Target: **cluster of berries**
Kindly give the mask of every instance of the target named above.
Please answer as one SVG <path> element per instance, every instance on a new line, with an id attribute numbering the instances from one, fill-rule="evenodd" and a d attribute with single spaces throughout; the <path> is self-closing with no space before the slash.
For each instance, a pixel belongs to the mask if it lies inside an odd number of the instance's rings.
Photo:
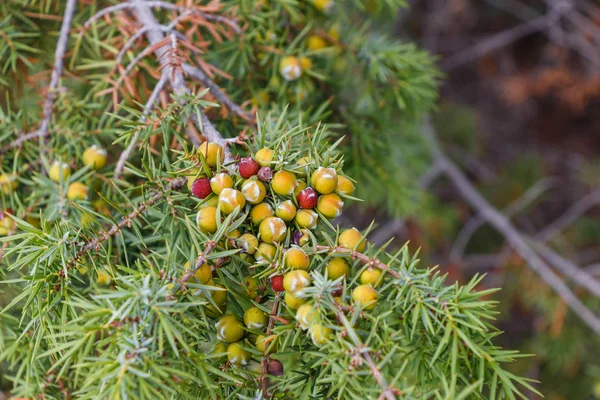
<path id="1" fill-rule="evenodd" d="M 208 298 L 207 315 L 219 319 L 215 326 L 218 341 L 214 351 L 227 356 L 228 362 L 238 367 L 249 363 L 252 356 L 250 345 L 261 354 L 269 354 L 277 349 L 277 338 L 268 327 L 270 306 L 259 302 L 283 297 L 284 303 L 300 328 L 306 330 L 316 346 L 324 345 L 334 332 L 320 316 L 308 289 L 312 284 L 310 271 L 321 267 L 321 273 L 329 280 L 343 280 L 351 275 L 350 257 L 326 255 L 327 261 L 323 267 L 315 249 L 319 243 L 317 223 L 341 216 L 345 198 L 350 198 L 355 188 L 351 180 L 340 173 L 338 163 L 325 166 L 319 165 L 308 155 L 295 160 L 289 154 L 281 155 L 271 148 L 265 147 L 229 166 L 222 166 L 223 150 L 218 144 L 205 142 L 199 148 L 197 154 L 204 166 L 187 179 L 191 195 L 201 200 L 196 219 L 199 228 L 207 234 L 216 233 L 229 215 L 246 215 L 245 220 L 235 228 L 226 228 L 227 244 L 240 250 L 240 259 L 247 268 L 244 286 L 249 299 L 265 308 L 251 307 L 243 315 L 225 314 L 227 309 L 227 290 L 213 279 L 211 266 L 204 264 L 194 274 L 200 284 L 215 287 L 214 291 L 204 291 L 201 295 Z M 361 268 L 360 276 L 348 299 L 343 298 L 343 289 L 335 294 L 335 301 L 341 304 L 351 298 L 353 304 L 363 310 L 369 310 L 376 306 L 378 295 L 376 288 L 382 281 L 382 271 L 374 268 Z M 363 252 L 367 243 L 358 229 L 352 228 L 338 234 L 336 246 L 347 251 L 347 256 L 353 251 Z M 269 370 L 282 371 L 281 362 L 269 358 Z M 263 288 L 264 296 L 257 296 L 258 287 Z"/>

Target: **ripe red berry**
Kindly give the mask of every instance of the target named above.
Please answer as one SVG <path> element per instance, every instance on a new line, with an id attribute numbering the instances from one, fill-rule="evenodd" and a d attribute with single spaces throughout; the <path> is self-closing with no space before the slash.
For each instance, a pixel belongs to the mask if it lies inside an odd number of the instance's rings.
<path id="1" fill-rule="evenodd" d="M 265 182 L 270 181 L 273 177 L 273 171 L 268 167 L 261 167 L 259 171 L 258 172 L 258 177 L 261 181 Z"/>
<path id="2" fill-rule="evenodd" d="M 253 176 L 256 175 L 260 167 L 258 163 L 254 159 L 250 157 L 246 157 L 241 159 L 239 163 L 239 173 L 243 178 L 248 179 Z"/>
<path id="3" fill-rule="evenodd" d="M 271 285 L 273 290 L 277 292 L 285 291 L 283 283 L 284 278 L 282 275 L 278 275 L 271 278 Z"/>
<path id="4" fill-rule="evenodd" d="M 212 191 L 210 184 L 210 180 L 207 178 L 197 178 L 193 183 L 191 189 L 192 195 L 201 199 L 203 199 L 210 195 Z"/>
<path id="5" fill-rule="evenodd" d="M 298 193 L 297 197 L 297 201 L 300 208 L 305 209 L 313 209 L 317 204 L 318 200 L 318 196 L 315 190 L 311 187 L 307 187 Z"/>
<path id="6" fill-rule="evenodd" d="M 267 372 L 271 375 L 275 376 L 279 376 L 283 375 L 284 371 L 284 367 L 280 361 L 274 359 L 270 359 L 267 365 Z"/>

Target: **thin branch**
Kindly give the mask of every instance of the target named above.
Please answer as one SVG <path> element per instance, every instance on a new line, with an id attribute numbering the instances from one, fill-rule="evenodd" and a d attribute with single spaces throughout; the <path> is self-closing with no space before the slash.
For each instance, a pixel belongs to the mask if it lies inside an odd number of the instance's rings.
<path id="1" fill-rule="evenodd" d="M 402 276 L 398 272 L 392 269 L 386 264 L 377 258 L 371 258 L 367 255 L 358 251 L 339 246 L 334 247 L 321 245 L 318 245 L 314 248 L 318 251 L 322 251 L 330 253 L 344 253 L 350 255 L 350 258 L 357 259 L 366 265 L 377 268 L 389 274 L 395 278 L 399 279 Z"/>

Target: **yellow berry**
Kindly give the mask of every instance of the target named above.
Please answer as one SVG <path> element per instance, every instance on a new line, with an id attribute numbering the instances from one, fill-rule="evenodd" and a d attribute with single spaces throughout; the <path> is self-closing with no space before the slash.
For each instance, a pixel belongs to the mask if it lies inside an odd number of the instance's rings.
<path id="1" fill-rule="evenodd" d="M 51 166 L 48 172 L 48 175 L 51 180 L 55 182 L 58 182 L 67 180 L 71 173 L 71 169 L 67 163 L 62 163 L 55 161 Z"/>
<path id="2" fill-rule="evenodd" d="M 338 180 L 337 173 L 334 168 L 328 168 L 320 167 L 315 171 L 314 171 L 311 177 L 311 184 L 314 189 L 318 192 L 322 194 L 327 194 L 331 193 L 336 189 Z"/>
<path id="3" fill-rule="evenodd" d="M 267 315 L 263 311 L 257 307 L 253 307 L 249 309 L 244 313 L 244 323 L 248 329 L 260 329 L 265 328 L 267 324 L 269 319 Z"/>
<path id="4" fill-rule="evenodd" d="M 358 286 L 353 290 L 352 295 L 353 300 L 357 305 L 362 306 L 366 310 L 370 310 L 374 308 L 377 302 L 378 294 L 376 290 L 370 285 L 363 284 Z"/>
<path id="5" fill-rule="evenodd" d="M 300 230 L 301 236 L 298 238 L 297 243 L 299 246 L 303 246 L 309 242 L 310 240 L 310 236 L 307 229 L 302 229 Z"/>
<path id="6" fill-rule="evenodd" d="M 327 32 L 330 37 L 335 40 L 339 40 L 340 38 L 339 27 L 337 26 L 332 26 Z"/>
<path id="7" fill-rule="evenodd" d="M 303 181 L 298 181 L 298 184 L 294 190 L 294 196 L 298 196 L 298 195 L 301 191 L 307 187 L 307 183 Z"/>
<path id="8" fill-rule="evenodd" d="M 362 272 L 360 276 L 360 280 L 361 284 L 366 284 L 370 285 L 374 287 L 377 287 L 381 282 L 379 281 L 382 274 L 381 270 L 374 268 L 367 268 Z"/>
<path id="9" fill-rule="evenodd" d="M 253 205 L 260 203 L 263 201 L 266 195 L 266 188 L 264 184 L 260 181 L 251 179 L 253 180 L 246 180 L 242 185 L 241 191 L 247 202 Z"/>
<path id="10" fill-rule="evenodd" d="M 219 319 L 215 326 L 218 340 L 231 343 L 239 340 L 243 338 L 245 331 L 243 323 L 235 316 L 230 314 L 224 316 Z"/>
<path id="11" fill-rule="evenodd" d="M 327 47 L 327 43 L 324 39 L 320 37 L 315 35 L 312 35 L 308 37 L 307 42 L 307 48 L 310 50 L 314 51 L 322 49 L 326 47 Z"/>
<path id="12" fill-rule="evenodd" d="M 245 233 L 237 239 L 238 246 L 243 249 L 244 252 L 251 255 L 254 254 L 259 244 L 258 239 L 253 235 L 249 233 Z"/>
<path id="13" fill-rule="evenodd" d="M 312 67 L 312 61 L 307 57 L 301 57 L 300 60 L 301 65 L 303 70 L 310 70 Z"/>
<path id="14" fill-rule="evenodd" d="M 306 302 L 306 299 L 297 296 L 288 292 L 286 292 L 284 296 L 284 300 L 288 308 L 292 309 L 296 309 Z"/>
<path id="15" fill-rule="evenodd" d="M 357 250 L 359 253 L 365 250 L 366 242 L 363 238 L 362 234 L 355 228 L 351 228 L 343 231 L 340 235 L 338 241 L 340 246 L 349 249 Z"/>
<path id="16" fill-rule="evenodd" d="M 3 193 L 8 195 L 9 194 L 18 187 L 19 184 L 17 180 L 17 176 L 14 174 L 0 174 L 0 186 L 2 189 Z"/>
<path id="17" fill-rule="evenodd" d="M 261 222 L 259 226 L 259 236 L 262 241 L 271 244 L 282 241 L 285 239 L 287 231 L 287 227 L 285 223 L 282 219 L 275 217 L 268 217 Z"/>
<path id="18" fill-rule="evenodd" d="M 248 276 L 244 278 L 244 284 L 246 293 L 250 299 L 254 299 L 257 295 L 258 281 L 259 280 L 254 277 L 250 276 Z"/>
<path id="19" fill-rule="evenodd" d="M 300 61 L 297 57 L 290 56 L 282 58 L 279 68 L 280 73 L 286 81 L 293 81 L 298 79 L 302 74 L 302 65 Z"/>
<path id="20" fill-rule="evenodd" d="M 277 345 L 276 335 L 265 336 L 261 334 L 257 336 L 256 344 L 255 345 L 258 351 L 264 354 L 267 348 L 266 354 L 270 354 L 277 351 L 278 346 Z"/>
<path id="21" fill-rule="evenodd" d="M 272 160 L 274 153 L 275 152 L 271 149 L 267 148 L 263 148 L 259 150 L 258 150 L 254 156 L 255 161 L 261 166 L 269 166 Z"/>
<path id="22" fill-rule="evenodd" d="M 85 150 L 82 157 L 83 164 L 87 166 L 92 169 L 100 169 L 106 165 L 107 159 L 107 154 L 106 150 L 96 145 L 93 145 Z"/>
<path id="23" fill-rule="evenodd" d="M 251 353 L 243 348 L 239 343 L 233 343 L 228 346 L 227 351 L 227 358 L 231 364 L 237 367 L 248 364 L 251 358 Z"/>
<path id="24" fill-rule="evenodd" d="M 288 222 L 292 221 L 296 215 L 297 209 L 291 200 L 285 200 L 287 201 L 280 202 L 277 206 L 275 211 L 275 215 L 285 221 Z"/>
<path id="25" fill-rule="evenodd" d="M 206 307 L 206 311 L 209 316 L 215 317 L 221 315 L 226 311 L 227 307 L 227 292 L 224 286 L 217 284 L 216 285 L 212 279 L 207 283 L 207 286 L 210 286 L 212 290 L 203 290 L 203 291 L 200 297 L 205 298 L 210 302 Z"/>
<path id="26" fill-rule="evenodd" d="M 70 200 L 83 200 L 87 199 L 88 193 L 88 187 L 82 183 L 78 182 L 73 182 L 68 186 L 67 193 L 67 198 Z"/>
<path id="27" fill-rule="evenodd" d="M 295 175 L 291 172 L 282 170 L 275 173 L 272 179 L 271 184 L 273 191 L 277 194 L 283 196 L 289 196 L 294 193 L 294 189 L 297 187 L 298 183 Z"/>
<path id="28" fill-rule="evenodd" d="M 334 193 L 323 195 L 318 198 L 317 209 L 327 218 L 335 218 L 341 215 L 344 203 L 338 195 Z"/>
<path id="29" fill-rule="evenodd" d="M 333 334 L 333 332 L 330 328 L 326 327 L 319 323 L 315 323 L 310 326 L 309 331 L 311 339 L 315 345 L 320 346 L 324 345 L 329 340 Z"/>
<path id="30" fill-rule="evenodd" d="M 310 259 L 304 250 L 300 248 L 291 248 L 285 253 L 284 258 L 284 265 L 288 268 L 296 270 L 296 269 L 303 270 L 308 270 L 310 263 Z"/>
<path id="31" fill-rule="evenodd" d="M 338 180 L 336 190 L 339 193 L 346 195 L 352 195 L 355 189 L 353 182 L 349 179 L 342 175 L 338 175 Z"/>
<path id="32" fill-rule="evenodd" d="M 218 208 L 210 206 L 206 207 L 200 209 L 197 214 L 196 220 L 198 225 L 201 230 L 205 232 L 212 233 L 216 232 L 217 228 L 217 223 L 216 219 L 217 209 Z"/>
<path id="33" fill-rule="evenodd" d="M 298 322 L 302 329 L 308 329 L 312 322 L 316 316 L 316 311 L 311 304 L 302 304 L 297 310 L 295 317 L 296 321 Z"/>
<path id="34" fill-rule="evenodd" d="M 214 356 L 219 357 L 225 356 L 227 353 L 227 348 L 228 346 L 222 342 L 217 342 L 214 346 L 212 352 L 211 352 Z"/>
<path id="35" fill-rule="evenodd" d="M 228 188 L 233 188 L 234 184 L 233 178 L 229 174 L 225 173 L 219 173 L 210 179 L 210 185 L 213 192 L 218 195 L 222 192 L 223 189 Z"/>
<path id="36" fill-rule="evenodd" d="M 271 206 L 267 203 L 263 202 L 263 203 L 258 204 L 253 207 L 250 212 L 250 217 L 253 224 L 256 225 L 260 224 L 263 220 L 269 217 L 273 217 L 275 214 Z"/>
<path id="37" fill-rule="evenodd" d="M 258 246 L 256 257 L 256 262 L 261 262 L 272 261 L 275 256 L 277 251 L 277 247 L 271 244 L 261 242 Z"/>
<path id="38" fill-rule="evenodd" d="M 238 206 L 240 210 L 246 205 L 246 200 L 243 194 L 239 191 L 235 189 L 229 188 L 224 188 L 219 195 L 218 199 L 220 210 L 225 214 L 229 214 L 233 212 Z"/>
<path id="39" fill-rule="evenodd" d="M 224 155 L 223 148 L 219 144 L 206 141 L 200 145 L 197 152 L 198 156 L 203 156 L 206 162 L 209 167 L 217 167 L 217 161 L 220 157 L 221 164 L 224 160 Z"/>
<path id="40" fill-rule="evenodd" d="M 328 261 L 327 267 L 327 275 L 330 280 L 335 280 L 343 276 L 348 276 L 350 271 L 350 266 L 347 261 L 343 258 L 333 258 Z"/>
<path id="41" fill-rule="evenodd" d="M 329 12 L 334 5 L 334 0 L 313 0 L 313 6 L 318 10 L 322 12 Z"/>
<path id="42" fill-rule="evenodd" d="M 103 270 L 97 270 L 97 276 L 96 280 L 99 285 L 105 286 L 109 284 L 110 284 L 112 278 L 110 274 L 107 271 Z"/>
<path id="43" fill-rule="evenodd" d="M 233 230 L 226 233 L 227 238 L 230 239 L 236 239 L 240 237 L 241 235 L 241 231 L 237 228 Z"/>
<path id="44" fill-rule="evenodd" d="M 200 267 L 195 273 L 194 275 L 197 280 L 202 284 L 207 284 L 210 280 L 212 277 L 212 272 L 211 268 L 208 264 L 204 263 Z M 186 270 L 190 268 L 190 263 L 189 261 L 183 266 Z"/>
<path id="45" fill-rule="evenodd" d="M 304 270 L 294 270 L 285 274 L 283 281 L 283 285 L 286 292 L 291 293 L 296 293 L 307 287 L 311 285 L 311 279 L 309 274 Z"/>
<path id="46" fill-rule="evenodd" d="M 302 228 L 312 229 L 316 228 L 318 220 L 318 215 L 315 211 L 306 209 L 302 209 L 297 212 L 295 219 L 296 223 Z"/>
<path id="47" fill-rule="evenodd" d="M 186 170 L 185 176 L 187 176 L 187 184 L 188 190 L 190 190 L 191 191 L 193 183 L 195 182 L 195 180 L 201 177 L 205 177 L 205 176 L 201 171 L 199 168 L 192 168 L 187 171 Z"/>

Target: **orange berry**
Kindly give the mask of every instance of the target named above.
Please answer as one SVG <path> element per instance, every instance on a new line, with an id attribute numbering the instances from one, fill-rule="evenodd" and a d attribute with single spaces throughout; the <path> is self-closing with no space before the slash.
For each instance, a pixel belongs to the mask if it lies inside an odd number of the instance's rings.
<path id="1" fill-rule="evenodd" d="M 288 171 L 277 171 L 274 175 L 272 179 L 271 184 L 273 191 L 277 194 L 283 196 L 289 196 L 294 193 L 294 189 L 297 187 L 298 183 L 295 175 Z"/>
<path id="2" fill-rule="evenodd" d="M 296 309 L 306 302 L 306 299 L 299 297 L 298 297 L 294 295 L 289 292 L 285 292 L 284 299 L 286 304 L 288 308 L 292 309 Z"/>
<path id="3" fill-rule="evenodd" d="M 311 279 L 309 274 L 304 270 L 294 270 L 289 272 L 284 276 L 283 284 L 285 291 L 291 293 L 295 293 L 311 285 Z"/>
<path id="4" fill-rule="evenodd" d="M 269 166 L 272 160 L 274 153 L 275 152 L 271 149 L 267 148 L 263 148 L 259 150 L 258 150 L 254 157 L 255 160 L 259 165 L 264 167 Z"/>
<path id="5" fill-rule="evenodd" d="M 277 247 L 271 244 L 261 242 L 258 246 L 255 256 L 257 262 L 268 262 L 272 261 L 275 257 L 277 251 Z"/>
<path id="6" fill-rule="evenodd" d="M 351 228 L 343 231 L 340 235 L 338 241 L 339 245 L 344 248 L 356 250 L 359 252 L 363 252 L 366 246 L 366 242 L 363 238 L 362 234 L 355 228 Z"/>
<path id="7" fill-rule="evenodd" d="M 361 284 L 368 284 L 374 287 L 380 286 L 378 285 L 382 282 L 380 282 L 380 278 L 382 274 L 381 270 L 374 268 L 367 268 L 362 272 L 360 276 L 360 280 Z"/>
<path id="8" fill-rule="evenodd" d="M 296 207 L 291 200 L 287 200 L 278 204 L 275 211 L 275 215 L 280 218 L 287 222 L 289 222 L 293 220 L 295 216 L 297 211 Z"/>
<path id="9" fill-rule="evenodd" d="M 370 310 L 374 308 L 377 302 L 378 294 L 376 290 L 372 286 L 363 284 L 358 286 L 353 290 L 352 295 L 352 299 L 357 305 L 361 306 L 366 310 Z"/>
<path id="10" fill-rule="evenodd" d="M 333 192 L 336 188 L 338 179 L 336 170 L 333 168 L 328 168 L 320 167 L 315 171 L 314 171 L 311 177 L 311 186 L 318 192 L 322 194 L 328 194 Z"/>
<path id="11" fill-rule="evenodd" d="M 338 175 L 338 180 L 336 190 L 337 192 L 348 196 L 352 195 L 355 189 L 353 182 L 349 179 L 342 175 Z"/>
<path id="12" fill-rule="evenodd" d="M 330 193 L 319 197 L 317 205 L 317 209 L 327 218 L 335 218 L 341 215 L 344 203 L 338 195 L 334 193 Z"/>
<path id="13" fill-rule="evenodd" d="M 248 203 L 255 205 L 263 201 L 266 195 L 266 190 L 265 185 L 261 182 L 257 180 L 246 180 L 242 185 L 241 191 Z"/>
<path id="14" fill-rule="evenodd" d="M 271 206 L 267 203 L 262 203 L 258 204 L 253 207 L 250 212 L 250 217 L 253 224 L 256 225 L 260 224 L 266 218 L 274 216 L 275 214 Z"/>
<path id="15" fill-rule="evenodd" d="M 286 236 L 287 231 L 287 227 L 285 223 L 282 219 L 275 217 L 267 217 L 260 223 L 259 227 L 259 231 L 260 239 L 265 242 L 272 244 L 276 242 L 280 242 L 284 240 Z"/>
<path id="16" fill-rule="evenodd" d="M 296 223 L 302 228 L 314 229 L 317 225 L 318 219 L 318 214 L 312 210 L 303 209 L 298 211 L 295 218 Z"/>
<path id="17" fill-rule="evenodd" d="M 225 173 L 219 173 L 210 179 L 210 186 L 213 192 L 218 195 L 222 192 L 223 189 L 228 188 L 233 188 L 234 182 L 232 178 L 229 174 Z"/>
<path id="18" fill-rule="evenodd" d="M 287 268 L 305 270 L 309 269 L 310 263 L 310 259 L 304 250 L 300 248 L 291 248 L 285 253 L 284 258 L 284 264 Z"/>
<path id="19" fill-rule="evenodd" d="M 217 167 L 217 161 L 220 157 L 221 164 L 224 160 L 224 155 L 223 148 L 219 144 L 206 141 L 200 145 L 197 152 L 198 156 L 203 156 L 206 162 L 209 167 Z"/>
<path id="20" fill-rule="evenodd" d="M 230 188 L 224 188 L 219 196 L 219 206 L 221 211 L 225 214 L 231 214 L 238 206 L 241 210 L 245 206 L 246 200 L 244 196 L 240 191 Z"/>
<path id="21" fill-rule="evenodd" d="M 330 280 L 335 280 L 343 276 L 348 276 L 350 271 L 350 266 L 347 261 L 343 258 L 332 258 L 327 265 L 327 275 Z"/>

